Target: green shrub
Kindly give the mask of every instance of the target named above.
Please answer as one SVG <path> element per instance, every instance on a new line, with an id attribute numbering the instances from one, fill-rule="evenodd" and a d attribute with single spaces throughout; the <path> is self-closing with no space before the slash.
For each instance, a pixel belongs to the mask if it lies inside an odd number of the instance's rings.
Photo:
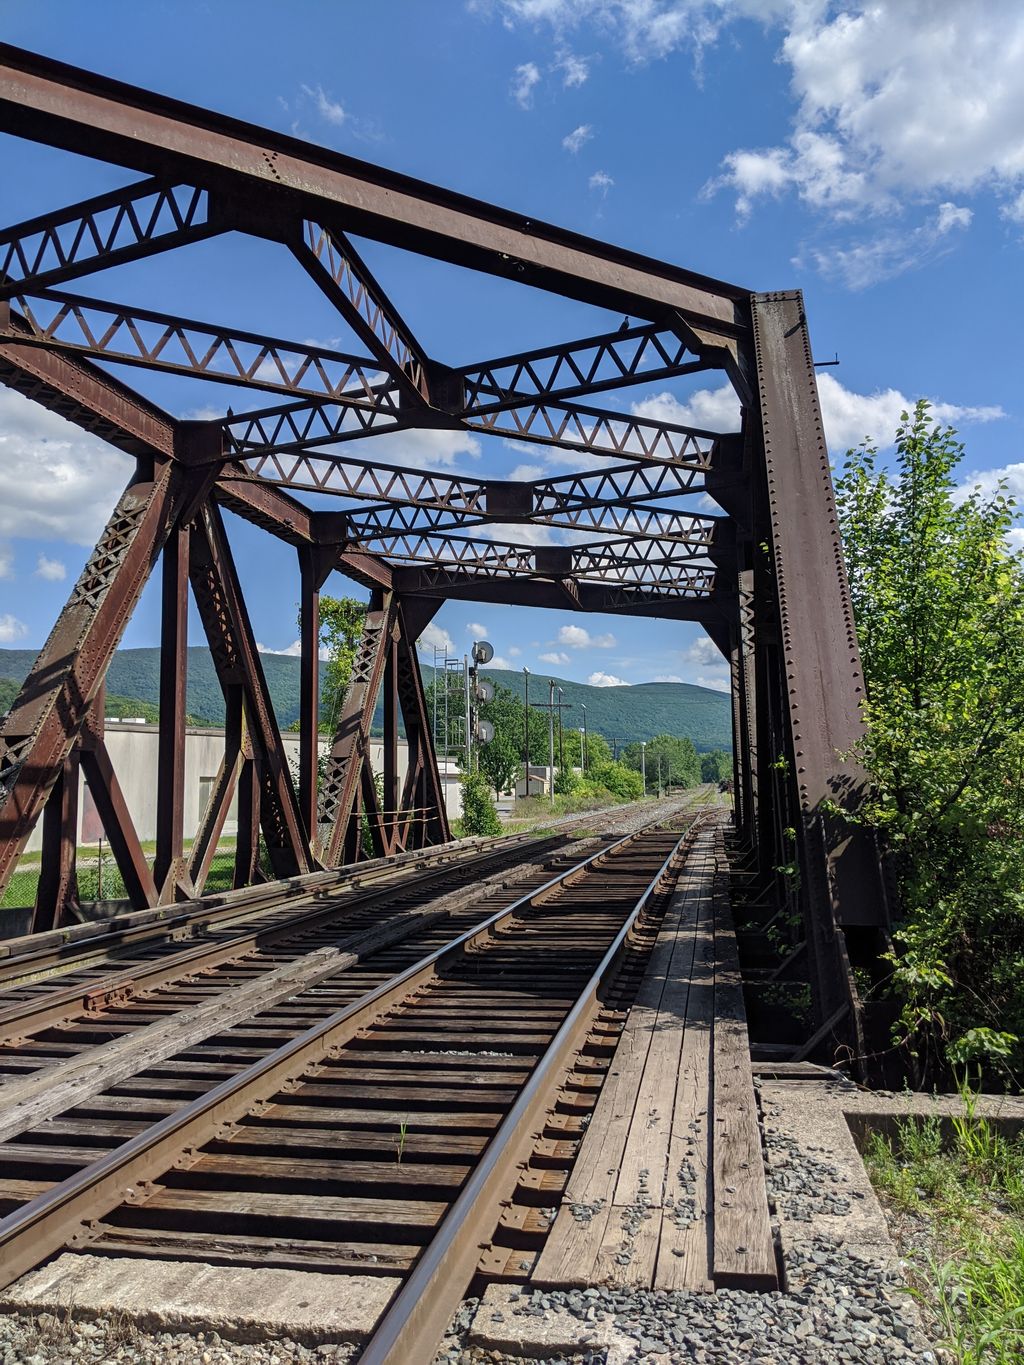
<path id="1" fill-rule="evenodd" d="M 637 801 L 643 796 L 643 783 L 641 774 L 621 763 L 609 762 L 594 766 L 588 772 L 588 780 L 596 786 L 605 789 L 618 799 L 624 801 Z"/>
<path id="2" fill-rule="evenodd" d="M 491 836 L 502 833 L 502 828 L 491 792 L 490 783 L 481 772 L 472 772 L 462 776 L 463 792 L 463 811 L 461 825 L 465 835 Z"/>

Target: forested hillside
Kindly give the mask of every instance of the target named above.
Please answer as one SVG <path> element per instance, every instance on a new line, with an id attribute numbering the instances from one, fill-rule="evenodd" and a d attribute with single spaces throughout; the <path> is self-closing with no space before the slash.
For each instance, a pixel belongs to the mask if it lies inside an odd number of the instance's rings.
<path id="1" fill-rule="evenodd" d="M 661 733 L 691 738 L 697 750 L 731 748 L 730 708 L 726 694 L 688 684 L 652 683 L 621 687 L 601 688 L 556 678 L 571 709 L 564 711 L 564 725 L 577 729 L 582 723 L 585 703 L 588 728 L 620 746 Z M 159 652 L 156 648 L 118 650 L 108 672 L 108 692 L 156 707 L 159 694 Z M 221 724 L 224 716 L 223 699 L 210 653 L 204 646 L 188 650 L 187 710 L 198 723 Z M 299 708 L 298 659 L 284 655 L 262 654 L 261 659 L 280 724 L 286 729 L 297 719 Z M 0 650 L 0 680 L 22 681 L 34 661 L 35 652 L 24 650 Z M 487 677 L 523 697 L 525 676 L 519 671 L 486 670 Z M 530 687 L 530 702 L 548 700 L 547 676 L 533 675 Z M 14 689 L 8 687 L 0 693 L 0 710 L 5 704 L 4 697 Z M 429 680 L 431 669 L 424 668 L 425 680 Z"/>

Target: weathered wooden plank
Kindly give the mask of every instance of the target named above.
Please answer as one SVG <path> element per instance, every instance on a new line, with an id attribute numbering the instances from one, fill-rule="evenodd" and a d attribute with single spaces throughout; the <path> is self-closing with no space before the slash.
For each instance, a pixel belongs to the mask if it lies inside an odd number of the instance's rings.
<path id="1" fill-rule="evenodd" d="M 715 1026 L 713 1042 L 713 1120 L 714 1224 L 713 1277 L 716 1288 L 728 1286 L 759 1290 L 778 1289 L 778 1271 L 769 1216 L 759 1124 L 750 1068 L 749 1045 L 737 948 L 726 883 L 717 885 L 714 900 L 715 928 Z"/>
<path id="2" fill-rule="evenodd" d="M 647 1202 L 656 1184 L 640 1177 L 644 1159 L 634 1160 L 627 1155 L 629 1143 L 643 1133 L 655 1107 L 664 1108 L 666 1129 L 676 1085 L 670 1069 L 682 1035 L 682 1018 L 666 1016 L 660 1021 L 667 1038 L 659 1038 L 659 1020 L 677 949 L 680 953 L 675 970 L 682 971 L 687 961 L 692 968 L 693 887 L 700 884 L 700 872 L 690 874 L 691 859 L 698 868 L 702 864 L 707 835 L 700 834 L 688 857 L 686 872 L 664 919 L 636 997 L 608 1069 L 608 1073 L 555 1220 L 532 1273 L 534 1280 L 554 1284 L 593 1283 L 601 1274 L 619 1283 L 633 1283 L 633 1279 L 616 1277 L 616 1269 L 653 1279 L 658 1238 L 645 1231 L 626 1260 L 617 1261 L 615 1256 L 627 1256 L 622 1246 L 622 1205 L 637 1206 L 642 1185 Z M 662 1063 L 656 1084 L 668 1090 L 668 1102 L 659 1090 L 650 1091 L 642 1114 L 640 1100 L 655 1039 Z M 662 1200 L 668 1146 L 665 1142 L 656 1179 L 658 1206 Z M 678 1011 L 687 984 L 684 978 L 668 995 L 668 1009 Z M 628 1168 L 629 1198 L 617 1202 L 616 1193 L 623 1168 Z M 656 1234 L 657 1219 L 640 1219 L 653 1225 Z M 634 1127 L 640 1113 L 640 1130 Z"/>
<path id="3" fill-rule="evenodd" d="M 711 1046 L 714 1017 L 714 924 L 710 897 L 703 901 L 695 935 L 695 948 L 682 1051 L 672 1119 L 667 1181 L 654 1283 L 655 1289 L 703 1291 L 711 1289 L 712 1210 L 710 1154 Z"/>
<path id="4" fill-rule="evenodd" d="M 443 1202 L 402 1199 L 312 1196 L 294 1193 L 278 1194 L 254 1192 L 160 1188 L 136 1208 L 154 1212 L 218 1215 L 228 1225 L 236 1219 L 256 1219 L 298 1221 L 311 1224 L 327 1224 L 338 1228 L 355 1225 L 365 1229 L 367 1240 L 374 1240 L 383 1226 L 404 1226 L 432 1230 L 449 1206 Z"/>

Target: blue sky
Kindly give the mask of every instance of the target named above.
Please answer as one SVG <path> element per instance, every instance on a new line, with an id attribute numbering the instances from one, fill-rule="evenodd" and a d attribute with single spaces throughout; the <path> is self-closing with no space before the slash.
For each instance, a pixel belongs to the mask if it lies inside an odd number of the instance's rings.
<path id="1" fill-rule="evenodd" d="M 887 0 L 841 7 L 811 0 L 442 0 L 340 4 L 222 0 L 212 3 L 6 1 L 6 41 L 275 128 L 754 289 L 803 288 L 817 356 L 843 362 L 818 376 L 833 458 L 866 435 L 890 443 L 901 408 L 925 395 L 964 435 L 969 473 L 1024 493 L 1017 312 L 1024 246 L 1024 7 L 1015 1 Z M 127 474 L 126 459 L 13 394 L 0 391 L 0 646 L 41 646 Z M 74 290 L 352 350 L 331 310 L 281 248 L 231 236 L 75 283 Z M 432 635 L 460 653 L 483 631 L 507 665 L 599 682 L 672 678 L 722 687 L 726 677 L 716 652 L 694 626 L 452 603 L 441 609 Z M 618 317 L 368 244 L 365 256 L 432 355 L 455 364 L 602 331 Z M 2 219 L 12 223 L 136 178 L 113 167 L 2 138 Z M 569 471 L 557 452 L 447 432 L 373 440 L 380 457 L 505 478 Z M 297 637 L 294 551 L 234 521 L 229 527 L 261 644 L 286 651 Z M 619 393 L 614 401 L 708 427 L 729 426 L 734 402 L 713 375 Z M 261 406 L 256 395 L 176 378 L 119 371 L 180 416 Z M 125 635 L 126 646 L 157 643 L 156 592 L 148 591 Z"/>

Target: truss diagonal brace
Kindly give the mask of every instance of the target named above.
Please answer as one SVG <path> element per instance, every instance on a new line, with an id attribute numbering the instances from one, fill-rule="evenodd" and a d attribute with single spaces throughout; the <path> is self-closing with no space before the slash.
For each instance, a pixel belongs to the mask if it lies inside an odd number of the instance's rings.
<path id="1" fill-rule="evenodd" d="M 339 231 L 305 219 L 302 224 L 301 244 L 293 246 L 293 251 L 302 266 L 338 309 L 375 358 L 388 369 L 397 383 L 417 407 L 429 403 L 428 360 L 395 308 L 345 235 Z"/>
<path id="2" fill-rule="evenodd" d="M 0 299 L 53 285 L 219 234 L 224 227 L 211 219 L 208 193 L 193 186 L 146 180 L 27 221 L 0 233 Z"/>
<path id="3" fill-rule="evenodd" d="M 350 827 L 356 815 L 357 800 L 364 774 L 369 765 L 368 738 L 373 714 L 396 631 L 396 600 L 391 592 L 383 594 L 380 604 L 367 612 L 348 687 L 342 705 L 320 790 L 319 825 L 323 833 L 320 846 L 320 858 L 327 867 L 335 866 L 350 834 Z"/>
<path id="4" fill-rule="evenodd" d="M 77 739 L 88 708 L 102 684 L 109 662 L 172 526 L 188 480 L 184 471 L 168 461 L 148 480 L 132 481 L 120 498 L 105 529 L 0 730 L 0 891 L 6 885 L 36 821 Z"/>
<path id="5" fill-rule="evenodd" d="M 209 498 L 201 507 L 192 538 L 190 573 L 193 590 L 225 695 L 233 685 L 242 684 L 249 734 L 261 781 L 260 816 L 268 853 L 277 876 L 281 877 L 309 872 L 315 868 L 271 699 L 219 510 Z"/>
<path id="6" fill-rule="evenodd" d="M 375 409 L 398 411 L 399 396 L 385 369 L 363 358 L 236 329 L 223 328 L 153 310 L 119 304 L 55 290 L 40 290 L 13 297 L 18 310 L 11 329 L 12 338 L 57 350 L 148 369 L 213 380 L 223 383 Z"/>

